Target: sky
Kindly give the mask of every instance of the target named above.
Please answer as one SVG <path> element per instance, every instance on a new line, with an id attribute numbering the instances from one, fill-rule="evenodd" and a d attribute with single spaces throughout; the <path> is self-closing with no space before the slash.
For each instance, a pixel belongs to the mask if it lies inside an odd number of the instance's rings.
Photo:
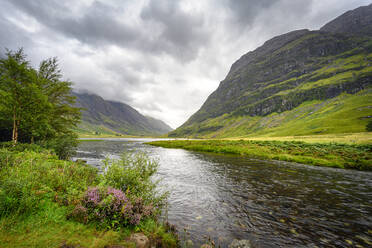
<path id="1" fill-rule="evenodd" d="M 174 128 L 178 127 L 200 108 L 206 99 L 226 76 L 232 63 L 248 52 L 260 46 L 268 39 L 287 32 L 304 28 L 314 30 L 348 10 L 372 3 L 372 0 L 181 0 L 48 0 L 0 0 L 0 48 L 3 53 L 5 48 L 16 50 L 22 46 L 33 65 L 37 67 L 41 60 L 52 57 L 57 57 L 65 79 L 72 81 L 74 90 L 80 92 L 88 92 L 100 95 L 105 99 L 127 103 L 142 113 L 162 120 Z"/>

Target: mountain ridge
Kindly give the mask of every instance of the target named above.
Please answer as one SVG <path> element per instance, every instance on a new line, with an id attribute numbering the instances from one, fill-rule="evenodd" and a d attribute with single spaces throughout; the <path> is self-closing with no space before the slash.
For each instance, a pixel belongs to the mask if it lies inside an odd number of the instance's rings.
<path id="1" fill-rule="evenodd" d="M 76 98 L 76 106 L 82 108 L 82 121 L 78 128 L 78 131 L 84 133 L 100 133 L 132 135 L 137 135 L 141 136 L 146 135 L 159 135 L 164 134 L 172 130 L 172 128 L 162 121 L 154 118 L 145 116 L 129 105 L 121 102 L 106 100 L 102 98 L 102 97 L 92 93 L 81 93 L 73 92 L 73 94 Z"/>
<path id="2" fill-rule="evenodd" d="M 275 113 L 290 111 L 307 101 L 331 99 L 343 93 L 353 94 L 371 87 L 372 73 L 371 67 L 372 57 L 372 33 L 368 31 L 372 24 L 372 4 L 346 13 L 324 25 L 320 30 L 311 31 L 306 29 L 298 30 L 274 37 L 256 49 L 245 54 L 233 63 L 225 79 L 221 81 L 218 87 L 207 99 L 199 110 L 194 114 L 182 125 L 170 134 L 170 136 L 202 136 L 211 133 L 215 133 L 224 125 L 210 125 L 212 119 L 227 115 L 230 119 L 236 116 L 258 116 L 263 117 Z M 362 33 L 355 27 L 355 23 L 367 23 L 368 29 L 365 25 L 361 26 Z M 345 25 L 345 22 L 353 22 L 349 25 Z M 352 33 L 347 32 L 352 26 Z M 351 21 L 352 16 L 356 21 Z"/>

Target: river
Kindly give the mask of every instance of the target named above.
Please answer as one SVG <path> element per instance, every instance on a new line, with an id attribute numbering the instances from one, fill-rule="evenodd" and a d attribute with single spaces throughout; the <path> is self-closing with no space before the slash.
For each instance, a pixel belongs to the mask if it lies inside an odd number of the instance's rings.
<path id="1" fill-rule="evenodd" d="M 170 149 L 154 147 L 143 143 L 152 139 L 104 139 L 100 141 L 82 142 L 79 146 L 76 158 L 87 160 L 88 164 L 99 167 L 106 156 L 117 157 L 124 151 L 143 151 L 159 161 L 160 165 L 157 177 L 162 178 L 162 186 L 171 192 L 168 202 L 168 221 L 176 225 L 183 240 L 191 240 L 196 248 L 210 238 L 215 241 L 216 246 L 226 247 L 235 239 L 248 239 L 256 247 L 372 247 L 372 173 L 359 171 L 317 167 L 284 162 L 256 160 L 237 156 L 221 155 L 193 152 L 180 149 Z"/>

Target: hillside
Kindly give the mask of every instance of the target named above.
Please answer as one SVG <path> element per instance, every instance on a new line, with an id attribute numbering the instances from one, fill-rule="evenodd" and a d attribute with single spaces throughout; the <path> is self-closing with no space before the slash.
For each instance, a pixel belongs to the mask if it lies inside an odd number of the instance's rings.
<path id="1" fill-rule="evenodd" d="M 101 97 L 97 95 L 84 93 L 84 94 L 73 93 L 77 98 L 77 106 L 83 109 L 82 114 L 82 121 L 77 130 L 81 133 L 86 133 L 90 134 L 94 133 L 109 134 L 141 135 L 158 135 L 166 133 L 173 129 L 162 121 L 151 117 L 146 117 L 130 106 L 124 103 L 105 100 Z"/>
<path id="2" fill-rule="evenodd" d="M 327 24 L 318 31 L 299 30 L 275 37 L 265 43 L 259 48 L 244 55 L 232 65 L 228 74 L 225 78 L 197 112 L 179 128 L 169 134 L 169 136 L 222 137 L 262 135 L 297 135 L 348 132 L 363 132 L 372 114 L 371 90 L 372 74 L 372 4 L 346 13 Z"/>

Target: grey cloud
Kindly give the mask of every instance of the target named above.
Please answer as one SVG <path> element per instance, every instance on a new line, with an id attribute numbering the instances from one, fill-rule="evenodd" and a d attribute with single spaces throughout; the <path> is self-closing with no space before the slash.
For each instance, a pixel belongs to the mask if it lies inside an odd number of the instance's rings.
<path id="1" fill-rule="evenodd" d="M 197 54 L 199 48 L 208 44 L 209 38 L 209 32 L 205 29 L 203 15 L 194 14 L 185 12 L 180 6 L 180 2 L 171 0 L 151 0 L 148 5 L 143 8 L 141 14 L 141 18 L 145 21 L 159 23 L 162 27 L 162 31 L 158 38 L 157 36 L 158 41 L 156 44 L 160 44 L 160 46 L 167 50 L 171 50 L 173 53 L 177 54 L 186 61 L 194 58 Z"/>
<path id="2" fill-rule="evenodd" d="M 276 3 L 280 1 L 281 0 L 226 0 L 227 2 L 227 6 L 232 10 L 233 14 L 233 19 L 242 25 L 249 26 L 252 24 L 255 19 L 261 12 L 270 7 Z"/>
<path id="3" fill-rule="evenodd" d="M 162 5 L 157 1 L 151 1 L 144 8 L 141 14 L 143 21 L 152 22 L 156 22 L 162 24 L 163 30 L 159 35 L 151 33 L 151 26 L 149 30 L 143 29 L 134 25 L 129 25 L 119 20 L 126 14 L 124 7 L 119 5 L 113 7 L 102 2 L 96 1 L 90 5 L 82 9 L 78 16 L 74 16 L 71 12 L 71 5 L 76 2 L 70 1 L 15 0 L 10 3 L 32 16 L 44 25 L 63 34 L 64 35 L 78 40 L 83 43 L 95 46 L 114 45 L 124 48 L 128 48 L 146 52 L 150 54 L 167 54 L 183 62 L 187 62 L 195 59 L 200 48 L 204 46 L 208 41 L 208 33 L 203 26 L 203 20 L 201 16 L 191 14 L 184 12 L 176 1 L 162 1 Z"/>
<path id="4" fill-rule="evenodd" d="M 106 44 L 116 44 L 120 46 L 124 46 L 138 38 L 138 31 L 121 22 L 117 19 L 123 9 L 114 8 L 101 2 L 96 1 L 84 9 L 82 8 L 79 16 L 72 15 L 70 7 L 75 1 L 63 1 L 53 0 L 49 1 L 35 0 L 31 1 L 25 0 L 15 0 L 10 2 L 36 19 L 41 23 L 48 27 L 63 33 L 65 35 L 78 40 L 84 43 L 101 45 Z"/>
<path id="5" fill-rule="evenodd" d="M 1 36 L 0 43 L 0 50 L 2 54 L 4 52 L 3 48 L 15 49 L 19 49 L 17 48 L 31 46 L 33 43 L 32 39 L 28 36 L 18 27 L 14 24 L 9 21 L 4 14 L 0 14 L 0 32 Z M 0 9 L 8 11 L 11 7 L 7 2 L 1 2 L 0 5 Z"/>

